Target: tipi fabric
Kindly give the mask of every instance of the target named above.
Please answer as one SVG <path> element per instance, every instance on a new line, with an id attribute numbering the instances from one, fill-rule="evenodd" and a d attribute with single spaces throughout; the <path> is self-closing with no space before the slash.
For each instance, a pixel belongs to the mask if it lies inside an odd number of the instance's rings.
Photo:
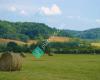
<path id="1" fill-rule="evenodd" d="M 32 52 L 33 56 L 38 59 L 42 56 L 44 55 L 44 51 L 39 47 L 36 47 Z"/>

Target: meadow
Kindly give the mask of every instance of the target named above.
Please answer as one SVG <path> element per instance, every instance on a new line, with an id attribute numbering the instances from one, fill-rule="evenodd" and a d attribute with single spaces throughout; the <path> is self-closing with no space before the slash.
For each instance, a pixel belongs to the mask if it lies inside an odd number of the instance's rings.
<path id="1" fill-rule="evenodd" d="M 54 54 L 54 56 L 51 56 L 45 55 L 40 59 L 34 59 L 34 57 L 30 54 L 28 54 L 26 58 L 23 58 L 23 66 L 21 71 L 10 72 L 6 72 L 0 71 L 0 80 L 100 80 L 100 55 L 90 55 L 76 54 L 78 55 L 72 54 Z"/>

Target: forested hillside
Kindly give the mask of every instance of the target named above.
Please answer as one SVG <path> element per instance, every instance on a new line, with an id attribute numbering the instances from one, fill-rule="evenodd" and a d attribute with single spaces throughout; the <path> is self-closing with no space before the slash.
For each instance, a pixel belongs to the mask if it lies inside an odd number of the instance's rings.
<path id="1" fill-rule="evenodd" d="M 0 21 L 0 38 L 11 39 L 17 40 L 26 41 L 33 39 L 42 39 L 47 38 L 55 32 L 57 31 L 57 29 L 49 27 L 48 25 L 42 23 L 26 22 L 14 22 L 4 21 Z M 96 28 L 94 29 L 93 29 L 82 31 L 66 30 L 61 30 L 59 34 L 58 35 L 58 36 L 67 37 L 77 38 L 88 39 L 97 40 L 95 39 L 100 39 L 100 28 Z"/>
<path id="2" fill-rule="evenodd" d="M 65 36 L 78 38 L 85 39 L 95 40 L 99 40 L 100 38 L 100 28 L 93 28 L 95 29 L 84 30 L 86 31 L 81 31 L 67 30 L 62 30 L 60 33 L 61 36 Z"/>
<path id="3" fill-rule="evenodd" d="M 51 34 L 53 33 L 54 29 L 53 29 L 42 23 L 38 23 L 26 22 L 14 22 L 16 23 L 12 22 L 4 21 L 0 21 L 0 38 L 5 38 L 18 40 L 27 41 L 30 39 L 33 39 L 46 38 Z"/>

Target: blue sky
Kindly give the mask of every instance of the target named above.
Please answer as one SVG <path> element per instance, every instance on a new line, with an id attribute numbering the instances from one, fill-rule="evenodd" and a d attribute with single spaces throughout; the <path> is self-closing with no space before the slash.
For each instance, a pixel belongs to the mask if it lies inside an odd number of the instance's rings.
<path id="1" fill-rule="evenodd" d="M 37 22 L 44 23 L 50 26 L 50 27 L 54 27 L 62 29 L 80 30 L 84 30 L 92 28 L 100 28 L 100 0 L 0 0 L 0 20 L 16 21 L 26 22 Z"/>

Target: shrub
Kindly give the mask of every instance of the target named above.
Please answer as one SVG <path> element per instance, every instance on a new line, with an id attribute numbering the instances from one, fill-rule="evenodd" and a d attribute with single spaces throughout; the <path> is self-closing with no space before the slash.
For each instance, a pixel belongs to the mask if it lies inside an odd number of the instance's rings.
<path id="1" fill-rule="evenodd" d="M 21 52 L 21 48 L 17 43 L 13 42 L 9 42 L 7 45 L 7 46 L 6 50 L 9 51 L 17 52 Z"/>

